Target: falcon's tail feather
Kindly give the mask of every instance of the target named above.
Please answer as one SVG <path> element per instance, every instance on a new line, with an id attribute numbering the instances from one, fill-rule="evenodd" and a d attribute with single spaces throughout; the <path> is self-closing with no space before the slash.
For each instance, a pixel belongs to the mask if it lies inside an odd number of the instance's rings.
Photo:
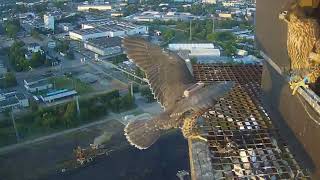
<path id="1" fill-rule="evenodd" d="M 124 130 L 125 131 L 125 135 L 129 143 L 139 149 L 146 149 L 149 147 L 158 140 L 161 135 L 163 131 L 157 127 L 155 118 L 154 118 L 150 120 L 142 119 L 144 120 L 138 120 L 131 122 L 127 124 Z"/>

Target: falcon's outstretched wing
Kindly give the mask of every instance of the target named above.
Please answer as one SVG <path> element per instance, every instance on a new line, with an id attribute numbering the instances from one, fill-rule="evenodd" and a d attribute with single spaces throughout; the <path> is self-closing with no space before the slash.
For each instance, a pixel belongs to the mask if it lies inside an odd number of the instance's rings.
<path id="1" fill-rule="evenodd" d="M 184 61 L 174 53 L 167 52 L 163 50 L 159 47 L 151 44 L 143 39 L 133 38 L 125 38 L 123 41 L 123 46 L 128 57 L 128 58 L 132 60 L 144 71 L 149 82 L 149 84 L 155 97 L 160 103 L 164 108 L 168 108 L 173 107 L 175 103 L 183 94 L 184 90 L 194 83 L 193 77 L 189 71 Z"/>

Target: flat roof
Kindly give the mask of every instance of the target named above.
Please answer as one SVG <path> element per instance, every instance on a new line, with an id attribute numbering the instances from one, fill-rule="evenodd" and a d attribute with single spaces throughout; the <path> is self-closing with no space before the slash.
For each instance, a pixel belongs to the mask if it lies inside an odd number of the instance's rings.
<path id="1" fill-rule="evenodd" d="M 52 84 L 46 79 L 42 80 L 41 80 L 27 86 L 30 88 L 34 88 L 37 87 Z"/>
<path id="2" fill-rule="evenodd" d="M 86 43 L 93 46 L 101 48 L 106 48 L 118 46 L 121 46 L 121 42 L 122 38 L 118 37 L 103 37 L 99 38 L 89 39 Z"/>
<path id="3" fill-rule="evenodd" d="M 11 98 L 7 98 L 4 100 L 0 101 L 0 108 L 2 108 L 7 106 L 14 105 L 19 103 L 18 99 L 15 97 L 9 97 Z"/>
<path id="4" fill-rule="evenodd" d="M 29 77 L 23 80 L 26 81 L 28 83 L 33 83 L 38 81 L 47 80 L 47 78 L 41 76 L 38 76 L 34 77 Z"/>

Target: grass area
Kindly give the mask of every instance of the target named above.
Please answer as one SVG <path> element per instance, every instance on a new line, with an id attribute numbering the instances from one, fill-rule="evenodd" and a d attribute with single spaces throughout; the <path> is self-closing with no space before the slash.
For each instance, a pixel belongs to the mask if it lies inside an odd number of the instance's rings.
<path id="1" fill-rule="evenodd" d="M 77 79 L 70 77 L 55 77 L 51 79 L 51 81 L 54 85 L 56 89 L 75 89 L 79 94 L 83 94 L 92 92 L 93 90 L 94 89 L 90 86 L 84 83 Z"/>

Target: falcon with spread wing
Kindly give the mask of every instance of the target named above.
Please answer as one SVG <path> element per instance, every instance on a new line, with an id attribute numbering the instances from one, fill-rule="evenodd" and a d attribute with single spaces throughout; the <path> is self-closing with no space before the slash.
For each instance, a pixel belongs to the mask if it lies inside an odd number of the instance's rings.
<path id="1" fill-rule="evenodd" d="M 197 118 L 204 111 L 211 107 L 224 95 L 231 90 L 233 86 L 233 82 L 224 82 L 206 86 L 202 83 L 196 83 L 185 63 L 185 61 L 175 54 L 170 52 L 165 51 L 159 47 L 149 43 L 143 39 L 135 38 L 125 38 L 122 43 L 126 54 L 129 59 L 134 61 L 145 73 L 154 96 L 165 110 L 163 112 L 150 120 L 137 120 L 129 123 L 125 128 L 125 134 L 127 139 L 131 144 L 140 149 L 145 149 L 149 147 L 164 133 L 168 130 L 174 128 L 183 128 L 183 133 L 186 138 L 188 138 L 193 135 L 191 132 Z"/>

